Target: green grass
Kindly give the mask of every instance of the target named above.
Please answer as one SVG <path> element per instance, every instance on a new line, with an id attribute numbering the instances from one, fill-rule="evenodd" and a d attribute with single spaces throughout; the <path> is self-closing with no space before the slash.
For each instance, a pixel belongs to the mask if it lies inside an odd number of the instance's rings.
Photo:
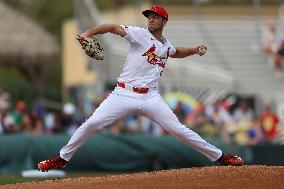
<path id="1" fill-rule="evenodd" d="M 20 176 L 16 175 L 6 175 L 8 176 L 4 175 L 6 176 L 0 176 L 0 185 L 7 184 L 11 184 L 24 182 L 28 182 L 37 180 L 41 180 L 38 178 L 24 178 Z"/>
<path id="2" fill-rule="evenodd" d="M 25 178 L 20 175 L 5 175 L 1 176 L 0 174 L 0 185 L 7 184 L 23 183 L 24 182 L 38 181 L 49 180 L 56 179 L 58 178 L 48 177 L 43 177 Z M 67 176 L 59 179 L 68 178 L 85 177 L 99 176 L 103 176 L 108 175 L 105 173 L 70 173 L 66 175 Z"/>
<path id="3" fill-rule="evenodd" d="M 110 172 L 105 172 L 107 173 L 101 172 L 70 172 L 72 173 L 68 173 L 65 177 L 61 178 L 45 177 L 26 178 L 24 178 L 20 175 L 0 175 L 0 185 L 7 184 L 11 184 L 27 182 L 36 181 L 50 180 L 55 179 L 73 178 L 84 177 L 97 177 L 111 175 L 123 174 L 127 174 L 128 172 L 116 172 L 118 173 Z M 133 173 L 134 172 L 129 172 L 129 173 Z"/>

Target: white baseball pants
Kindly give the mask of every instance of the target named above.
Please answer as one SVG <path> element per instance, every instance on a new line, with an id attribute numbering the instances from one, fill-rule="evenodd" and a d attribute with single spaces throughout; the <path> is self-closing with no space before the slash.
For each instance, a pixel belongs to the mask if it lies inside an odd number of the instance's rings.
<path id="1" fill-rule="evenodd" d="M 150 118 L 179 140 L 203 154 L 211 161 L 215 161 L 221 157 L 222 151 L 204 140 L 196 133 L 180 123 L 177 117 L 164 101 L 157 91 L 157 89 L 146 94 L 140 94 L 118 87 L 116 87 L 114 91 L 105 99 L 95 111 L 92 116 L 88 119 L 78 128 L 69 141 L 67 145 L 60 150 L 60 157 L 68 161 L 69 161 L 81 145 L 95 133 L 104 127 L 111 124 L 120 118 L 131 113 L 138 113 Z"/>

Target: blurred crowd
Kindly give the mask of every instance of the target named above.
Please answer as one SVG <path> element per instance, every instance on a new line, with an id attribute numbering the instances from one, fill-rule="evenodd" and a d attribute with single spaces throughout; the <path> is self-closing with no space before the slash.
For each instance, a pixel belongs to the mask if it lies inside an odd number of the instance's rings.
<path id="1" fill-rule="evenodd" d="M 276 78 L 282 77 L 284 70 L 284 42 L 283 35 L 280 30 L 279 26 L 276 21 L 272 20 L 268 20 L 262 36 L 262 48 L 263 52 L 267 54 L 269 57 L 268 63 L 274 68 L 274 73 Z"/>
<path id="2" fill-rule="evenodd" d="M 206 103 L 200 102 L 197 108 L 183 119 L 194 130 L 203 136 L 212 137 L 220 137 L 227 143 L 249 144 L 270 143 L 277 143 L 280 129 L 280 120 L 278 115 L 272 111 L 272 110 L 269 104 L 264 105 L 259 114 L 256 113 L 253 99 L 249 98 L 237 98 L 234 96 L 229 96 L 225 98 L 211 101 Z"/>
<path id="3" fill-rule="evenodd" d="M 260 112 L 256 113 L 254 106 L 254 98 L 242 98 L 235 95 L 228 95 L 220 99 L 221 98 L 209 98 L 202 101 L 198 101 L 198 105 L 189 109 L 185 108 L 186 104 L 177 101 L 172 110 L 177 116 L 181 123 L 182 123 L 202 136 L 208 138 L 220 138 L 227 143 L 249 144 L 270 143 L 274 143 L 278 140 L 280 119 L 277 114 L 273 112 L 271 108 L 268 104 L 264 105 Z M 38 135 L 45 134 L 67 134 L 72 135 L 85 119 L 91 116 L 84 113 L 83 109 L 71 103 L 64 104 L 62 110 L 49 110 L 44 108 L 37 104 L 31 108 L 25 101 L 17 101 L 13 107 L 8 91 L 0 92 L 0 134 L 13 134 L 17 133 Z M 123 133 L 126 134 L 140 134 L 160 136 L 169 134 L 165 130 L 150 119 L 137 115 L 129 115 L 104 128 L 101 132 L 110 133 L 114 135 Z M 93 103 L 93 111 L 98 107 L 101 101 L 97 101 Z"/>
<path id="4" fill-rule="evenodd" d="M 31 107 L 23 100 L 12 103 L 12 101 L 9 92 L 5 91 L 0 91 L 0 134 L 15 134 L 19 133 L 26 134 L 24 133 L 37 135 L 46 134 L 52 134 L 73 133 L 82 120 L 78 120 L 83 118 L 78 116 L 83 116 L 83 112 L 81 115 L 78 107 L 75 115 L 75 106 L 69 102 L 65 104 L 62 110 L 48 109 L 43 107 L 38 103 Z"/>

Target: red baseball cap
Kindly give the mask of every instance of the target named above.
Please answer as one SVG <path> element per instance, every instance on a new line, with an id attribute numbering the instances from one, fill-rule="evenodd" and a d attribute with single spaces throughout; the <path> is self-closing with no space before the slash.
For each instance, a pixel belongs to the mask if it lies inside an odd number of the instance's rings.
<path id="1" fill-rule="evenodd" d="M 154 6 L 150 9 L 152 10 L 145 10 L 141 13 L 146 17 L 149 17 L 147 16 L 151 13 L 155 13 L 161 16 L 161 18 L 162 16 L 164 20 L 168 21 L 168 14 L 166 10 L 166 9 L 161 6 L 156 5 L 158 6 Z"/>

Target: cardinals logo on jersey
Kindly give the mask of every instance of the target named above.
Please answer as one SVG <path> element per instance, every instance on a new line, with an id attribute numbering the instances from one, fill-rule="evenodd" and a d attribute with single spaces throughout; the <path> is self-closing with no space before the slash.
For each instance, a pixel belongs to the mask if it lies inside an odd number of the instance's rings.
<path id="1" fill-rule="evenodd" d="M 165 63 L 169 55 L 170 46 L 167 51 L 167 57 L 162 57 L 155 54 L 156 47 L 153 43 L 152 47 L 148 48 L 150 49 L 148 50 L 143 54 L 141 55 L 147 57 L 147 62 L 153 65 L 158 65 L 163 68 L 165 67 Z"/>

